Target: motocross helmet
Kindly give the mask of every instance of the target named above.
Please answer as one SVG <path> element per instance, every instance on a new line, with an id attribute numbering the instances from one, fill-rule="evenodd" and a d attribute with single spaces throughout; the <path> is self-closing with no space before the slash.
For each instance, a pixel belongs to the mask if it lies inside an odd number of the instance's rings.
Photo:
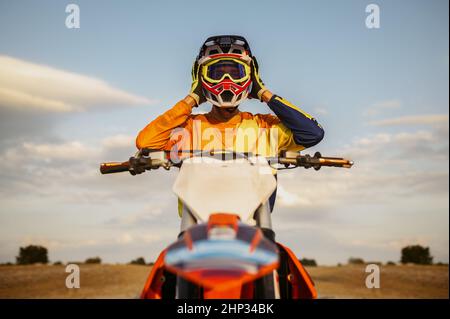
<path id="1" fill-rule="evenodd" d="M 250 64 L 252 57 L 250 48 L 246 39 L 240 36 L 230 35 L 223 35 L 209 37 L 202 46 L 196 60 L 201 69 L 201 82 L 204 95 L 207 101 L 219 107 L 237 107 L 241 102 L 247 98 L 251 88 L 251 71 Z"/>

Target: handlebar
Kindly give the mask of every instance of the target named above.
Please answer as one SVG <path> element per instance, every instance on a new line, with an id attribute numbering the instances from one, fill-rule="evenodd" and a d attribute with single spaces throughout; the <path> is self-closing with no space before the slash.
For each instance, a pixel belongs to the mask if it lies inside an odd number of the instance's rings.
<path id="1" fill-rule="evenodd" d="M 100 172 L 103 174 L 117 173 L 121 172 L 125 172 L 130 170 L 130 162 L 128 161 L 126 162 L 112 162 L 102 163 L 100 166 Z"/>
<path id="2" fill-rule="evenodd" d="M 324 166 L 330 167 L 351 168 L 355 162 L 343 158 L 333 157 L 323 157 L 320 152 L 316 152 L 313 157 L 308 154 L 304 155 L 299 155 L 292 157 L 287 157 L 289 156 L 279 158 L 278 163 L 283 164 L 288 167 L 288 166 L 292 165 L 296 167 L 303 167 L 307 169 L 312 167 L 317 170 Z"/>
<path id="3" fill-rule="evenodd" d="M 108 162 L 100 164 L 100 172 L 103 174 L 115 173 L 128 171 L 133 175 L 140 174 L 146 170 L 157 169 L 161 167 L 168 169 L 173 166 L 179 167 L 182 163 L 174 163 L 168 158 L 169 152 L 165 151 L 152 151 L 147 149 L 143 149 L 137 153 L 135 157 L 131 157 L 127 162 Z M 351 168 L 354 162 L 343 158 L 333 157 L 323 157 L 318 151 L 313 156 L 307 155 L 301 155 L 296 152 L 283 152 L 279 157 L 272 159 L 268 159 L 270 164 L 277 163 L 285 166 L 285 168 L 292 167 L 303 167 L 307 169 L 312 167 L 317 170 L 324 166 L 332 167 Z M 240 153 L 230 152 L 233 156 L 233 158 L 244 157 L 248 157 L 249 153 Z M 212 151 L 205 152 L 197 151 L 196 153 L 200 155 L 207 154 L 211 156 L 219 154 L 223 154 L 223 152 L 217 154 Z M 190 153 L 195 154 L 195 152 Z"/>

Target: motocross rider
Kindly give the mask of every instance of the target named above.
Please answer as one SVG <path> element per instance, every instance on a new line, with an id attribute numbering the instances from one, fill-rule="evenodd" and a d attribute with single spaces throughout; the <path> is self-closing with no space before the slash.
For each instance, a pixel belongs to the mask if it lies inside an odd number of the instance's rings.
<path id="1" fill-rule="evenodd" d="M 265 156 L 272 156 L 282 150 L 299 151 L 317 144 L 324 138 L 324 130 L 313 117 L 281 97 L 268 90 L 261 79 L 257 60 L 252 54 L 247 41 L 241 36 L 228 35 L 209 37 L 202 46 L 192 68 L 192 83 L 190 93 L 171 108 L 148 124 L 137 136 L 136 145 L 138 149 L 146 148 L 161 150 L 173 150 L 174 146 L 179 150 L 199 150 L 224 149 L 239 152 L 250 152 Z M 241 112 L 238 107 L 246 98 L 256 99 L 266 104 L 274 114 L 252 114 L 248 112 Z M 193 114 L 193 109 L 206 101 L 213 105 L 211 110 L 204 114 Z M 270 199 L 270 205 L 273 210 L 275 192 Z"/>

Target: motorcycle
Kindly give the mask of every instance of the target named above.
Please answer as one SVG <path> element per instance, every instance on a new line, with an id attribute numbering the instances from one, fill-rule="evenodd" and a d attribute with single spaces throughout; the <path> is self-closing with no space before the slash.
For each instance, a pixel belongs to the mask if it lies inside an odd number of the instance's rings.
<path id="1" fill-rule="evenodd" d="M 269 198 L 275 192 L 277 184 L 274 171 L 299 167 L 319 169 L 324 166 L 350 168 L 354 162 L 342 158 L 324 157 L 318 152 L 313 156 L 301 154 L 297 152 L 281 152 L 278 157 L 264 157 L 251 154 L 228 151 L 203 151 L 175 152 L 143 149 L 127 161 L 103 163 L 100 167 L 101 174 L 129 172 L 133 175 L 149 170 L 179 168 L 179 172 L 172 189 L 178 197 L 182 207 L 180 232 L 177 240 L 161 252 L 154 265 L 141 293 L 142 299 L 215 299 L 219 298 L 230 299 L 310 299 L 318 297 L 313 281 L 294 253 L 287 246 L 275 241 L 275 234 L 272 228 Z"/>

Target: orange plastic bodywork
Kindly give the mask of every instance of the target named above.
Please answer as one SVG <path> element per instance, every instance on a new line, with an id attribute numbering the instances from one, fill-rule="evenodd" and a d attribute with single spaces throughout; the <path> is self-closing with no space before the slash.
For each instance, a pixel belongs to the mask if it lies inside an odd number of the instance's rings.
<path id="1" fill-rule="evenodd" d="M 232 228 L 236 231 L 237 231 L 238 227 L 238 223 L 240 219 L 238 215 L 231 214 L 225 213 L 215 213 L 210 216 L 208 222 L 208 230 L 216 226 L 228 226 Z"/>
<path id="2" fill-rule="evenodd" d="M 213 278 L 211 278 L 207 281 L 203 279 L 200 272 L 181 273 L 177 273 L 177 275 L 182 277 L 187 280 L 197 285 L 205 288 L 205 291 L 209 291 L 210 295 L 214 295 L 213 292 L 222 295 L 226 290 L 231 294 L 228 298 L 232 299 L 235 294 L 236 296 L 236 290 L 240 293 L 242 286 L 246 283 L 251 282 L 266 275 L 270 273 L 278 267 L 278 263 L 274 263 L 260 268 L 256 274 L 246 274 L 242 275 L 238 278 L 231 278 L 218 275 Z M 166 269 L 176 274 L 176 269 L 171 267 L 165 266 Z"/>
<path id="3" fill-rule="evenodd" d="M 292 287 L 292 299 L 313 299 L 317 298 L 317 293 L 312 280 L 307 272 L 291 250 L 287 247 L 277 242 L 279 249 L 285 251 L 288 257 L 289 270 L 291 275 L 289 281 Z M 164 257 L 167 250 L 163 250 L 160 254 L 153 267 L 141 294 L 142 299 L 162 299 L 162 286 L 164 283 L 164 271 L 168 270 L 164 263 Z M 204 287 L 203 296 L 204 299 L 251 299 L 253 296 L 253 281 L 244 280 L 247 282 L 237 285 L 233 285 L 224 289 L 215 289 L 215 287 Z M 267 269 L 263 272 L 267 274 L 270 270 Z"/>
<path id="4" fill-rule="evenodd" d="M 290 282 L 292 286 L 292 299 L 313 299 L 317 298 L 317 292 L 315 288 L 314 283 L 309 275 L 295 255 L 289 248 L 279 243 L 277 243 L 280 250 L 284 250 L 287 254 L 290 273 L 292 276 Z"/>
<path id="5" fill-rule="evenodd" d="M 166 249 L 161 252 L 152 269 L 148 277 L 143 290 L 140 297 L 142 299 L 162 299 L 162 286 L 164 283 L 164 273 L 165 269 L 164 262 L 164 258 L 166 253 Z"/>

